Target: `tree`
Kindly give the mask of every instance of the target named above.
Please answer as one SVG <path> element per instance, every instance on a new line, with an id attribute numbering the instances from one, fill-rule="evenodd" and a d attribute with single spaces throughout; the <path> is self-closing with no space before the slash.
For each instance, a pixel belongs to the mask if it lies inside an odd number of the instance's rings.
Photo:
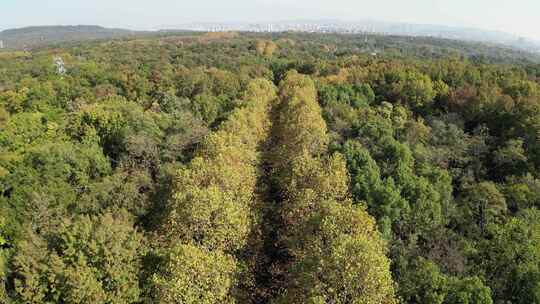
<path id="1" fill-rule="evenodd" d="M 252 209 L 257 178 L 258 148 L 266 139 L 270 130 L 269 112 L 274 99 L 273 86 L 266 81 L 258 80 L 250 85 L 246 94 L 246 106 L 231 114 L 231 119 L 223 123 L 218 131 L 207 136 L 203 141 L 196 157 L 184 168 L 179 171 L 167 226 L 174 238 L 188 243 L 200 245 L 208 249 L 218 249 L 230 253 L 243 247 L 248 237 L 253 219 Z"/>
<path id="2" fill-rule="evenodd" d="M 410 208 L 407 201 L 402 198 L 400 189 L 397 187 L 392 177 L 385 180 L 381 177 L 380 170 L 376 162 L 372 158 L 368 150 L 356 141 L 347 141 L 343 148 L 344 154 L 347 161 L 347 166 L 351 176 L 351 185 L 353 197 L 357 203 L 366 202 L 370 214 L 376 217 L 380 229 L 386 239 L 392 238 L 392 225 L 401 220 L 403 215 L 408 213 Z"/>
<path id="3" fill-rule="evenodd" d="M 113 210 L 124 209 L 130 212 L 139 222 L 150 210 L 151 200 L 151 196 L 155 186 L 149 173 L 143 170 L 138 170 L 122 171 L 118 170 L 114 174 L 107 176 L 100 180 L 92 183 L 88 185 L 86 191 L 80 195 L 77 204 L 71 208 L 78 213 L 85 214 L 98 214 L 106 210 Z"/>
<path id="4" fill-rule="evenodd" d="M 5 221 L 4 217 L 0 214 L 0 300 L 1 303 L 7 302 L 8 298 L 6 291 L 6 280 L 8 267 L 7 266 L 7 260 L 8 252 L 3 248 L 7 245 L 7 241 L 4 234 L 5 225 Z"/>
<path id="5" fill-rule="evenodd" d="M 299 227 L 289 227 L 296 230 L 294 241 L 289 241 L 291 254 L 295 259 L 290 267 L 289 280 L 286 291 L 277 303 L 395 303 L 393 282 L 389 270 L 390 262 L 385 255 L 385 244 L 376 230 L 374 221 L 364 210 L 346 203 L 331 201 L 319 201 L 319 205 L 314 210 Z"/>
<path id="6" fill-rule="evenodd" d="M 502 193 L 497 188 L 495 184 L 490 182 L 482 182 L 470 188 L 465 199 L 463 211 L 465 216 L 475 223 L 479 230 L 480 234 L 484 234 L 489 224 L 496 223 L 499 217 L 504 215 L 507 211 L 506 200 Z"/>
<path id="7" fill-rule="evenodd" d="M 236 283 L 234 277 L 238 270 L 233 257 L 229 256 L 218 251 L 210 251 L 189 245 L 176 245 L 167 252 L 157 274 L 152 277 L 153 297 L 159 303 L 177 303 L 182 304 L 199 303 L 204 304 L 235 303 L 231 290 Z"/>
<path id="8" fill-rule="evenodd" d="M 510 212 L 514 213 L 514 214 L 527 209 L 540 206 L 540 180 L 537 179 L 530 174 L 518 178 L 516 177 L 507 178 L 507 182 L 502 189 Z"/>
<path id="9" fill-rule="evenodd" d="M 93 217 L 83 216 L 61 222 L 54 234 L 39 235 L 31 232 L 26 240 L 20 243 L 13 259 L 13 272 L 15 291 L 15 300 L 27 303 L 59 302 L 68 303 L 133 303 L 139 299 L 139 289 L 137 275 L 139 271 L 139 256 L 141 248 L 141 236 L 134 230 L 126 212 L 121 212 L 116 214 L 109 213 Z"/>
<path id="10" fill-rule="evenodd" d="M 494 154 L 493 158 L 496 168 L 496 174 L 500 177 L 510 175 L 519 175 L 527 171 L 527 158 L 526 153 L 523 147 L 524 143 L 522 139 L 515 139 L 507 141 L 504 146 L 498 149 Z"/>
<path id="11" fill-rule="evenodd" d="M 322 158 L 321 154 L 325 152 L 327 139 L 325 123 L 322 119 L 320 109 L 315 102 L 315 93 L 311 81 L 306 77 L 293 72 L 289 72 L 280 86 L 280 96 L 281 100 L 276 127 L 275 140 L 279 146 L 277 156 L 283 158 L 274 162 L 275 176 L 283 198 L 279 212 L 283 227 L 279 232 L 279 238 L 287 250 L 290 260 L 284 265 L 275 265 L 287 269 L 284 293 L 276 299 L 277 303 L 395 303 L 393 284 L 389 269 L 389 261 L 385 255 L 385 244 L 376 228 L 375 222 L 364 209 L 352 205 L 348 188 L 350 181 L 343 156 L 337 153 L 328 159 Z"/>
<path id="12" fill-rule="evenodd" d="M 401 279 L 400 292 L 403 297 L 405 302 L 410 303 L 443 304 L 447 291 L 447 279 L 433 262 L 420 258 L 417 259 L 412 261 L 411 268 L 403 271 L 403 276 Z"/>
<path id="13" fill-rule="evenodd" d="M 487 286 L 484 283 L 480 278 L 475 276 L 462 279 L 456 278 L 451 278 L 449 284 L 449 291 L 444 303 L 447 304 L 492 304 L 493 302 L 491 295 L 491 289 Z"/>
<path id="14" fill-rule="evenodd" d="M 9 120 L 9 116 L 10 116 L 8 112 L 3 108 L 5 107 L 0 107 L 0 127 L 4 128 L 4 127 L 7 123 Z"/>
<path id="15" fill-rule="evenodd" d="M 97 136 L 98 142 L 103 149 L 103 152 L 115 162 L 119 162 L 121 158 L 126 152 L 128 143 L 128 139 L 135 135 L 144 136 L 152 140 L 160 140 L 164 133 L 160 127 L 160 122 L 152 112 L 146 111 L 139 105 L 133 102 L 118 97 L 106 99 L 106 102 L 86 106 L 74 115 L 67 128 L 68 134 L 77 139 L 84 140 L 93 140 Z"/>
<path id="16" fill-rule="evenodd" d="M 270 134 L 270 112 L 276 96 L 274 86 L 265 80 L 256 80 L 249 84 L 245 96 L 244 105 L 233 112 L 230 119 L 224 122 L 217 131 L 206 136 L 202 142 L 196 156 L 190 163 L 179 170 L 175 180 L 172 199 L 169 203 L 169 213 L 162 231 L 169 237 L 167 242 L 173 249 L 163 273 L 159 274 L 154 281 L 160 291 L 160 297 L 165 301 L 179 301 L 176 303 L 225 303 L 232 302 L 231 293 L 245 282 L 237 280 L 236 264 L 246 260 L 245 248 L 259 218 L 259 208 L 256 191 L 260 160 L 259 150 Z M 167 282 L 171 276 L 174 282 Z M 215 259 L 219 264 L 213 265 Z"/>
<path id="17" fill-rule="evenodd" d="M 420 257 L 413 260 L 410 266 L 411 268 L 406 271 L 405 275 L 402 279 L 402 285 L 400 289 L 405 301 L 409 303 L 444 304 L 492 304 L 491 289 L 485 285 L 479 277 L 468 277 L 462 278 L 446 275 L 441 272 L 437 265 L 430 261 Z"/>
<path id="18" fill-rule="evenodd" d="M 262 55 L 266 57 L 272 57 L 272 56 L 277 48 L 278 50 L 278 45 L 276 45 L 273 41 L 257 40 L 255 43 L 255 48 L 258 54 Z"/>
<path id="19" fill-rule="evenodd" d="M 305 150 L 314 155 L 320 154 L 326 150 L 328 138 L 326 125 L 321 115 L 321 109 L 316 100 L 316 91 L 313 81 L 308 77 L 304 76 L 293 70 L 287 73 L 284 80 L 280 84 L 280 91 L 279 95 L 281 103 L 279 105 L 275 125 L 275 140 L 277 144 L 273 161 L 273 167 L 278 170 L 287 165 L 294 157 L 299 155 Z"/>
<path id="20" fill-rule="evenodd" d="M 491 229 L 489 238 L 481 243 L 479 254 L 476 258 L 477 264 L 474 270 L 485 274 L 487 281 L 493 292 L 495 301 L 510 301 L 516 303 L 540 303 L 540 296 L 539 289 L 540 283 L 540 252 L 539 248 L 540 224 L 540 215 L 537 209 L 530 209 L 521 213 L 520 217 L 512 218 L 506 223 L 495 226 Z"/>
<path id="21" fill-rule="evenodd" d="M 290 267 L 290 282 L 286 292 L 281 299 L 284 303 L 318 301 L 329 301 L 337 303 L 355 303 L 361 299 L 367 303 L 393 303 L 393 286 L 389 271 L 389 262 L 384 254 L 385 246 L 376 230 L 374 222 L 362 208 L 354 207 L 348 199 L 348 180 L 343 160 L 339 155 L 333 156 L 326 165 L 315 158 L 305 155 L 295 161 L 292 168 L 293 176 L 287 190 L 287 198 L 281 211 L 286 227 L 281 236 L 286 244 L 293 261 Z"/>
<path id="22" fill-rule="evenodd" d="M 429 76 L 416 72 L 407 72 L 402 79 L 400 79 L 392 85 L 392 92 L 396 97 L 397 99 L 417 109 L 431 104 L 437 93 L 435 90 L 434 85 Z"/>
<path id="23" fill-rule="evenodd" d="M 2 178 L 2 192 L 11 194 L 2 198 L 9 202 L 7 211 L 11 214 L 7 219 L 10 224 L 10 237 L 16 238 L 16 234 L 24 233 L 21 229 L 24 223 L 31 223 L 32 229 L 37 230 L 42 229 L 49 225 L 50 219 L 55 217 L 68 215 L 68 210 L 74 206 L 78 195 L 82 193 L 82 189 L 88 187 L 93 179 L 100 178 L 110 173 L 111 169 L 108 161 L 97 144 L 93 143 L 85 144 L 58 139 L 57 141 L 50 140 L 42 141 L 40 145 L 30 146 L 21 154 L 6 153 L 0 157 L 0 163 L 4 155 L 9 174 Z"/>

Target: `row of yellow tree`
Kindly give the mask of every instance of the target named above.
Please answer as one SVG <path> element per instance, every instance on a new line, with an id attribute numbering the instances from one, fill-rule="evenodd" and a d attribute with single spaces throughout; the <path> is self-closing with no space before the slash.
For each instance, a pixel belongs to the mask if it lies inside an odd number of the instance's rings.
<path id="1" fill-rule="evenodd" d="M 278 96 L 274 86 L 266 80 L 256 80 L 250 84 L 243 100 L 245 104 L 233 113 L 220 128 L 205 139 L 196 157 L 184 168 L 178 172 L 175 193 L 164 228 L 169 246 L 164 263 L 152 280 L 158 301 L 170 303 L 227 303 L 242 302 L 251 296 L 243 287 L 256 276 L 249 253 L 262 247 L 253 245 L 253 238 L 257 238 L 265 203 L 259 183 L 275 181 L 278 200 L 276 209 L 281 223 L 274 228 L 279 246 L 285 249 L 287 258 L 276 262 L 272 267 L 281 269 L 285 282 L 273 302 L 279 303 L 395 303 L 394 288 L 389 269 L 389 260 L 385 254 L 385 244 L 378 232 L 374 221 L 361 206 L 354 205 L 349 195 L 349 179 L 344 159 L 338 154 L 327 156 L 328 134 L 316 97 L 315 85 L 310 78 L 291 71 L 281 83 Z M 263 159 L 268 161 L 271 167 L 269 176 L 263 173 Z"/>

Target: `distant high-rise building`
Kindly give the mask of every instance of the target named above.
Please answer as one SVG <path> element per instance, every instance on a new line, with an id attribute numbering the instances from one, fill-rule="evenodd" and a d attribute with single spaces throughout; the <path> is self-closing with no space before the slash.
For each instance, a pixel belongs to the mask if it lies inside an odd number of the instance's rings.
<path id="1" fill-rule="evenodd" d="M 0 40 L 0 49 L 3 49 L 4 48 L 4 44 L 3 40 Z"/>

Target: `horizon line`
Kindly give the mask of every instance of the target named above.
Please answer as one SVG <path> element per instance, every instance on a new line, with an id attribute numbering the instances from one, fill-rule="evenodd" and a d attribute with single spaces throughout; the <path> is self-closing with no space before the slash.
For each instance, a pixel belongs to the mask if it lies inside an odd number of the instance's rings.
<path id="1" fill-rule="evenodd" d="M 495 33 L 509 35 L 513 36 L 518 39 L 525 39 L 533 42 L 540 43 L 540 39 L 532 36 L 497 29 L 480 27 L 467 25 L 454 25 L 444 24 L 415 22 L 395 21 L 389 21 L 377 19 L 365 18 L 352 19 L 348 18 L 330 18 L 306 18 L 274 20 L 256 20 L 249 21 L 243 20 L 233 21 L 235 20 L 221 21 L 190 21 L 181 23 L 173 24 L 150 25 L 140 26 L 124 24 L 125 25 L 106 25 L 97 23 L 93 24 L 76 24 L 60 23 L 52 24 L 0 25 L 0 32 L 8 30 L 20 29 L 32 27 L 67 26 L 97 26 L 110 29 L 118 29 L 136 31 L 149 31 L 172 30 L 176 29 L 179 30 L 183 29 L 174 27 L 178 27 L 196 24 L 232 25 L 234 24 L 241 25 L 273 24 L 297 22 L 316 23 L 328 22 L 349 23 L 375 23 L 391 25 L 401 25 L 422 26 L 439 27 L 449 29 L 456 29 L 468 31 L 478 31 Z"/>

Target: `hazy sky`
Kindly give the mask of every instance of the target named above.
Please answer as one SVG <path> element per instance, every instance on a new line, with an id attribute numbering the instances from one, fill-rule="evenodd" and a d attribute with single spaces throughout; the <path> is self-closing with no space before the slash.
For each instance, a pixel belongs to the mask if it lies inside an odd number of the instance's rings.
<path id="1" fill-rule="evenodd" d="M 540 0 L 175 0 L 0 0 L 0 28 L 33 25 L 68 24 L 93 24 L 141 29 L 156 29 L 165 26 L 197 21 L 212 22 L 237 21 L 273 21 L 297 19 L 328 19 L 337 18 L 347 20 L 363 20 L 368 19 L 428 24 L 438 24 L 500 30 L 525 36 L 540 39 Z"/>

